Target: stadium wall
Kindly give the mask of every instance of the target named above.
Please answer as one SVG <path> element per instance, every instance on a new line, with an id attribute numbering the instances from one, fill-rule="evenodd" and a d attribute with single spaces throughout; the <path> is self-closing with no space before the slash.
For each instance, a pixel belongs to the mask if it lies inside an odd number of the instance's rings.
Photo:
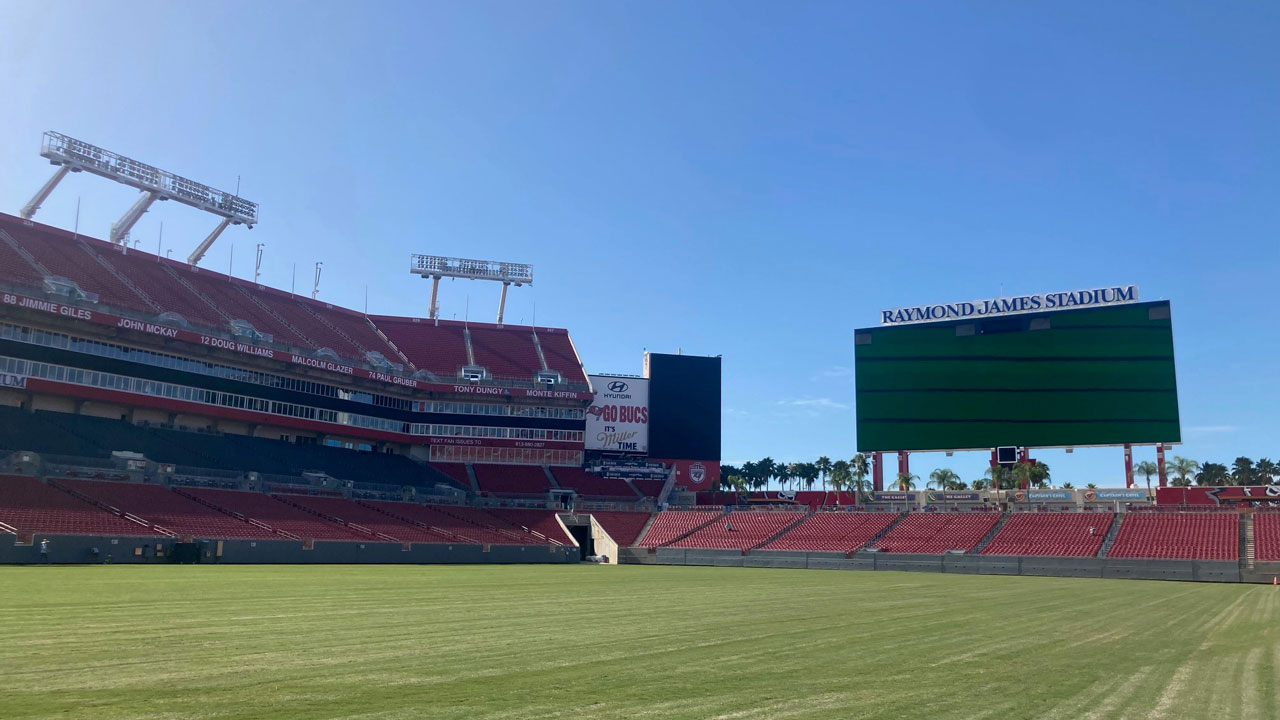
<path id="1" fill-rule="evenodd" d="M 558 564 L 579 562 L 578 547 L 492 545 L 487 551 L 482 545 L 456 545 L 412 544 L 407 547 L 393 543 L 373 543 L 317 541 L 312 549 L 305 549 L 300 541 L 276 540 L 222 540 L 220 558 L 217 553 L 219 541 L 203 541 L 202 564 Z M 40 564 L 39 541 L 47 536 L 50 540 L 49 563 L 54 564 L 101 564 L 110 553 L 112 564 L 164 564 L 172 561 L 168 554 L 174 543 L 168 538 L 37 534 L 32 545 L 18 544 L 0 534 L 0 564 Z M 166 549 L 166 554 L 157 558 L 154 548 L 158 542 Z M 100 552 L 95 556 L 92 551 L 94 547 Z"/>
<path id="2" fill-rule="evenodd" d="M 623 564 L 638 564 L 816 569 L 872 570 L 973 574 L 1195 581 L 1206 582 L 1262 582 L 1263 578 L 1243 577 L 1237 562 L 1100 558 L 1074 558 L 968 555 L 921 555 L 886 553 L 857 553 L 847 556 L 843 553 L 809 552 L 758 551 L 745 555 L 736 550 L 716 550 L 660 548 L 653 554 L 642 548 L 620 549 L 619 562 Z M 1267 575 L 1264 580 L 1269 583 L 1273 576 Z"/>

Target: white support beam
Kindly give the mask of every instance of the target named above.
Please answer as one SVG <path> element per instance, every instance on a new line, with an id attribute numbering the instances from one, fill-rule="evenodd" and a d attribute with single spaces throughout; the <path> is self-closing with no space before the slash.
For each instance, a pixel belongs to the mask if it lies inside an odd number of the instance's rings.
<path id="1" fill-rule="evenodd" d="M 505 304 L 508 290 L 510 283 L 503 281 L 502 286 L 500 300 L 497 317 L 497 325 L 501 326 L 503 322 L 505 308 Z"/>
<path id="2" fill-rule="evenodd" d="M 22 218 L 30 220 L 56 187 L 71 170 L 71 166 L 63 165 L 57 169 L 53 175 L 32 198 L 28 203 L 21 208 L 19 213 Z"/>
<path id="3" fill-rule="evenodd" d="M 154 202 L 157 198 L 156 192 L 144 191 L 134 204 L 117 222 L 113 224 L 109 236 L 110 241 L 116 244 L 126 244 L 128 234 L 136 223 Z"/>
<path id="4" fill-rule="evenodd" d="M 209 248 L 220 235 L 232 222 L 231 218 L 224 218 L 215 228 L 197 247 L 187 259 L 187 263 L 191 265 L 197 265 Z"/>
<path id="5" fill-rule="evenodd" d="M 438 320 L 439 305 L 438 304 L 438 289 L 441 278 L 440 274 L 432 276 L 432 284 L 431 297 L 429 307 L 429 318 L 433 320 Z"/>

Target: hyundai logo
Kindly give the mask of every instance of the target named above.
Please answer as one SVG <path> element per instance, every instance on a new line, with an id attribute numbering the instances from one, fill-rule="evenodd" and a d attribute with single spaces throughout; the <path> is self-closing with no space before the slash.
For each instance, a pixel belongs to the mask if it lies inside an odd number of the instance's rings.
<path id="1" fill-rule="evenodd" d="M 628 390 L 629 386 L 626 382 L 620 381 L 613 381 L 608 386 L 609 391 L 615 393 L 622 393 Z"/>

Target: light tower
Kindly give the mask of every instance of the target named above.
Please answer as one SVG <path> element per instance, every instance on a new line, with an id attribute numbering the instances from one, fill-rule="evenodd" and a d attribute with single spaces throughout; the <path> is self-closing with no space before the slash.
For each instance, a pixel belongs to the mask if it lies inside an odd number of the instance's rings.
<path id="1" fill-rule="evenodd" d="M 174 200 L 221 217 L 221 221 L 190 255 L 187 262 L 195 265 L 224 230 L 232 224 L 243 224 L 251 229 L 258 221 L 258 205 L 232 194 L 201 184 L 50 130 L 44 133 L 41 154 L 59 168 L 20 211 L 21 218 L 31 219 L 68 172 L 86 171 L 143 191 L 140 197 L 112 227 L 109 236 L 111 242 L 124 245 L 131 229 L 156 200 Z"/>
<path id="2" fill-rule="evenodd" d="M 501 325 L 503 321 L 507 292 L 510 285 L 520 286 L 533 283 L 533 266 L 529 264 L 467 259 L 431 255 L 413 254 L 411 258 L 411 273 L 432 279 L 432 288 L 429 309 L 429 318 L 438 321 L 439 310 L 438 301 L 438 287 L 441 277 L 449 277 L 502 282 L 502 287 L 496 323 Z"/>

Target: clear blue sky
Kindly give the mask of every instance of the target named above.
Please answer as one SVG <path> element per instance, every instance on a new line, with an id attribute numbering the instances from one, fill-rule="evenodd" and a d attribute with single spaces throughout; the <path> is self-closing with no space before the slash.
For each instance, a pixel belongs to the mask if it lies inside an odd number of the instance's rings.
<path id="1" fill-rule="evenodd" d="M 1280 263 L 1280 6 L 1273 3 L 734 3 L 675 3 L 0 3 L 0 208 L 15 213 L 51 170 L 37 154 L 41 131 L 58 130 L 219 187 L 234 189 L 263 205 L 259 228 L 229 230 L 203 264 L 234 273 L 251 275 L 253 243 L 267 243 L 263 281 L 288 290 L 295 261 L 301 289 L 309 289 L 312 262 L 325 261 L 321 298 L 350 306 L 378 313 L 425 315 L 427 285 L 406 272 L 411 251 L 534 262 L 536 285 L 512 291 L 510 318 L 570 328 L 589 371 L 640 372 L 643 349 L 724 355 L 724 459 L 846 457 L 854 451 L 852 329 L 874 324 L 882 307 L 1135 282 L 1146 299 L 1172 299 L 1186 456 L 1228 462 L 1237 455 L 1280 457 L 1280 328 L 1275 312 Z M 37 217 L 70 228 L 81 198 L 81 231 L 102 237 L 135 194 L 96 177 L 74 176 Z M 173 203 L 156 206 L 134 232 L 153 251 L 163 221 L 165 246 L 184 256 L 213 225 L 211 218 Z M 1119 484 L 1121 451 L 1041 452 L 1060 482 Z M 492 319 L 496 288 L 459 282 L 444 287 L 444 316 Z M 925 456 L 912 463 L 921 475 L 944 463 L 971 480 L 986 458 Z"/>

